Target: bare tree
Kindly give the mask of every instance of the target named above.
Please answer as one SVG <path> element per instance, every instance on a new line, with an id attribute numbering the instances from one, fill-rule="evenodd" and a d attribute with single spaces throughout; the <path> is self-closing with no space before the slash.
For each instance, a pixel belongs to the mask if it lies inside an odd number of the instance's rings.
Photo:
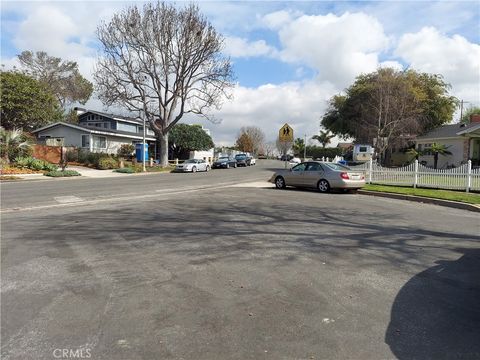
<path id="1" fill-rule="evenodd" d="M 293 142 L 283 142 L 278 139 L 276 141 L 276 145 L 278 152 L 279 150 L 280 155 L 286 155 L 288 151 L 292 148 L 293 144 Z"/>
<path id="2" fill-rule="evenodd" d="M 255 154 L 257 154 L 260 148 L 262 148 L 265 142 L 265 135 L 263 131 L 258 127 L 252 126 L 248 126 L 250 127 L 243 127 L 240 129 L 240 133 L 238 137 L 238 139 L 244 138 L 248 138 L 251 145 L 251 150 L 246 150 L 244 151 L 249 151 Z"/>
<path id="3" fill-rule="evenodd" d="M 168 165 L 168 133 L 177 122 L 186 114 L 190 113 L 202 116 L 210 120 L 216 121 L 209 111 L 213 108 L 219 109 L 224 99 L 232 97 L 229 91 L 233 86 L 233 74 L 230 59 L 222 56 L 223 38 L 199 11 L 198 6 L 192 4 L 180 9 L 169 3 L 157 2 L 145 4 L 141 9 L 136 6 L 129 7 L 121 13 L 115 14 L 109 23 L 101 23 L 97 29 L 97 35 L 103 50 L 103 56 L 98 59 L 94 78 L 102 101 L 108 106 L 119 105 L 146 117 L 160 144 L 160 161 L 163 166 Z"/>
<path id="4" fill-rule="evenodd" d="M 276 145 L 275 142 L 268 142 L 264 144 L 264 151 L 265 151 L 264 155 L 268 158 L 272 157 L 274 154 L 276 149 Z"/>
<path id="5" fill-rule="evenodd" d="M 93 84 L 91 83 L 80 74 L 77 63 L 72 61 L 62 61 L 61 58 L 50 56 L 45 52 L 42 51 L 34 53 L 31 51 L 24 51 L 17 57 L 28 75 L 30 75 L 45 85 L 54 94 L 63 110 L 69 105 L 77 101 L 84 105 L 88 101 L 93 91 Z"/>

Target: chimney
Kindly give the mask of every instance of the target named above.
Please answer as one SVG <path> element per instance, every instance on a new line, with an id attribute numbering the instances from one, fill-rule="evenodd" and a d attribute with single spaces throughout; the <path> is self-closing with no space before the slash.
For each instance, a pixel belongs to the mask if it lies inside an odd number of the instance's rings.
<path id="1" fill-rule="evenodd" d="M 471 115 L 470 116 L 470 123 L 480 123 L 480 114 L 473 114 Z"/>

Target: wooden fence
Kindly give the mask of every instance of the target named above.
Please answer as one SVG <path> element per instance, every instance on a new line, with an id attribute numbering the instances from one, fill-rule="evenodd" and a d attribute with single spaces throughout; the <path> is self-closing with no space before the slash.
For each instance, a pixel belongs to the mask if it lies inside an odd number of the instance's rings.
<path id="1" fill-rule="evenodd" d="M 437 169 L 429 168 L 420 164 L 417 159 L 415 162 L 405 167 L 393 168 L 389 168 L 383 167 L 371 161 L 361 165 L 351 167 L 351 169 L 364 171 L 366 175 L 366 183 L 405 186 L 422 187 L 455 190 L 476 191 L 480 191 L 480 168 L 472 169 L 472 164 L 470 160 L 462 166 L 450 169 Z"/>

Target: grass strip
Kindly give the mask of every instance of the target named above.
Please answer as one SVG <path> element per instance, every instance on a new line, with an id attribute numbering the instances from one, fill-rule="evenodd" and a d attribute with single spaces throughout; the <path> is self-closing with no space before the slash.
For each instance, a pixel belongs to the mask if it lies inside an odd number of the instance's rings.
<path id="1" fill-rule="evenodd" d="M 418 196 L 446 200 L 455 201 L 473 204 L 480 204 L 480 194 L 446 190 L 420 188 L 404 187 L 383 185 L 367 184 L 362 190 L 383 192 Z"/>

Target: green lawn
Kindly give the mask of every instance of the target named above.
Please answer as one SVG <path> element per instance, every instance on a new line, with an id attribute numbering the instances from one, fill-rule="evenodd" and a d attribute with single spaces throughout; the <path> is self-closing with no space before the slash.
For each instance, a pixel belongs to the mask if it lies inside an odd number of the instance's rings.
<path id="1" fill-rule="evenodd" d="M 480 204 L 480 194 L 476 193 L 469 193 L 457 191 L 430 189 L 417 188 L 380 185 L 367 184 L 363 189 L 370 191 L 374 191 L 412 195 L 421 196 L 431 198 L 463 202 L 473 204 Z"/>

